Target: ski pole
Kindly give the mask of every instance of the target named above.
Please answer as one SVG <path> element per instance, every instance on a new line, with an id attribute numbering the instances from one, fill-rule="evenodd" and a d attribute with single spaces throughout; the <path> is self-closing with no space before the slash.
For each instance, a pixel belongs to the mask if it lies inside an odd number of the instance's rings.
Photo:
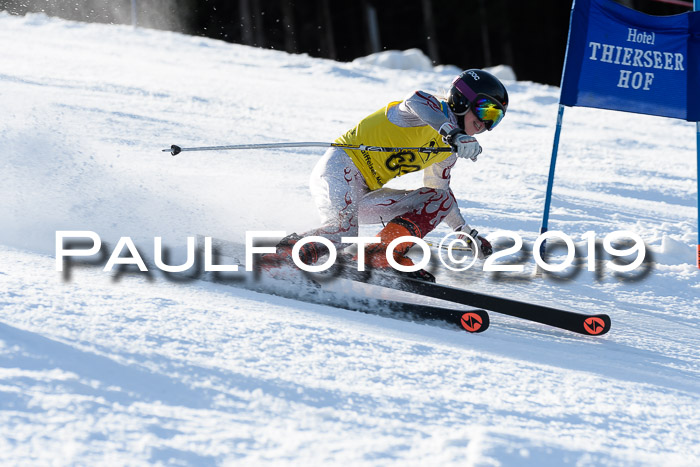
<path id="1" fill-rule="evenodd" d="M 365 145 L 352 145 L 337 143 L 315 142 L 293 142 L 289 143 L 273 143 L 253 144 L 201 147 L 181 147 L 177 145 L 173 145 L 167 149 L 163 149 L 162 152 L 170 152 L 173 157 L 183 151 L 205 151 L 228 150 L 261 149 L 280 148 L 303 147 L 334 147 L 346 149 L 356 149 L 364 151 L 385 152 L 389 152 L 412 151 L 424 153 L 452 152 L 452 149 L 448 147 L 385 147 Z"/>
<path id="2" fill-rule="evenodd" d="M 427 245 L 436 249 L 450 250 L 455 251 L 468 252 L 472 252 L 472 248 L 457 245 L 447 246 L 442 245 L 428 240 L 424 240 Z"/>

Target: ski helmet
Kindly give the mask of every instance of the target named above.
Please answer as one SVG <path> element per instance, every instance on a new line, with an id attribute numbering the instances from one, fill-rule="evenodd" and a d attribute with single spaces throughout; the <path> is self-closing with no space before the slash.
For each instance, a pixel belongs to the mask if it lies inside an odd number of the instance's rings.
<path id="1" fill-rule="evenodd" d="M 471 109 L 489 131 L 499 123 L 505 114 L 508 104 L 508 93 L 501 81 L 490 73 L 480 69 L 468 69 L 455 78 L 451 86 L 447 102 L 453 113 L 458 116 L 463 116 Z M 458 125 L 464 130 L 464 119 L 458 117 Z"/>

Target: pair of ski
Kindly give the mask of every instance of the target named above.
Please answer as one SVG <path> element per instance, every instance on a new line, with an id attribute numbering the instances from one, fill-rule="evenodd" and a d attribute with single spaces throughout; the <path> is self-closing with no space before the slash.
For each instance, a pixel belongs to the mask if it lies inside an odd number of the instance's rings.
<path id="1" fill-rule="evenodd" d="M 265 287 L 263 283 L 239 276 L 230 284 L 303 301 L 322 304 L 350 310 L 420 321 L 440 321 L 472 333 L 484 332 L 490 325 L 489 311 L 589 336 L 598 336 L 609 332 L 611 324 L 610 316 L 603 314 L 592 315 L 494 296 L 468 290 L 375 271 L 360 272 L 353 268 L 352 263 L 343 265 L 341 260 L 340 267 L 325 277 L 316 276 L 318 280 L 301 280 L 306 286 L 296 287 Z M 363 297 L 349 298 L 347 294 L 339 294 L 327 291 L 324 283 L 333 281 L 335 276 L 359 284 L 368 284 L 386 289 L 399 291 L 415 296 L 428 297 L 447 302 L 451 305 L 432 305 L 397 301 L 392 293 L 392 300 Z M 238 259 L 244 247 L 234 242 L 214 238 L 213 243 L 218 254 Z M 230 281 L 215 275 L 211 280 L 230 283 Z M 301 278 L 301 272 L 297 269 L 291 276 Z"/>
<path id="2" fill-rule="evenodd" d="M 387 274 L 376 271 L 360 272 L 350 269 L 315 280 L 306 280 L 290 287 L 271 287 L 261 283 L 244 280 L 230 284 L 266 293 L 307 302 L 327 305 L 350 310 L 418 321 L 440 321 L 472 333 L 484 332 L 490 325 L 489 311 L 506 315 L 585 335 L 596 336 L 606 334 L 612 325 L 609 316 L 605 314 L 589 315 L 485 294 L 468 290 L 406 277 Z M 367 297 L 352 297 L 326 290 L 326 283 L 344 279 L 356 284 L 376 286 L 406 293 L 410 296 L 428 297 L 448 302 L 448 305 L 435 305 Z M 300 277 L 300 271 L 292 276 Z"/>
<path id="3" fill-rule="evenodd" d="M 610 317 L 605 314 L 591 315 L 534 304 L 485 294 L 464 289 L 405 277 L 382 274 L 376 271 L 365 273 L 351 271 L 340 275 L 353 280 L 449 302 L 459 306 L 474 307 L 467 310 L 457 308 L 425 306 L 425 319 L 436 319 L 459 326 L 467 332 L 476 333 L 485 331 L 489 327 L 490 321 L 488 311 L 494 312 L 585 335 L 598 336 L 608 332 L 611 325 Z M 419 308 L 414 314 L 422 314 Z"/>

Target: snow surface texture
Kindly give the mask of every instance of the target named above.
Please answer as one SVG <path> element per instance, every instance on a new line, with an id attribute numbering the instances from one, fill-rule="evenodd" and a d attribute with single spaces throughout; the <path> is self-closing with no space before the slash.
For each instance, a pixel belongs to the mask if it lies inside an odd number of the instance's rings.
<path id="1" fill-rule="evenodd" d="M 184 245 L 186 236 L 201 234 L 241 241 L 246 230 L 303 231 L 319 222 L 307 188 L 307 178 L 322 149 L 183 153 L 175 158 L 160 151 L 174 143 L 189 146 L 285 141 L 331 141 L 369 113 L 415 89 L 438 92 L 449 87 L 453 71 L 403 71 L 357 63 L 339 63 L 164 32 L 67 22 L 36 15 L 14 17 L 1 13 L 0 22 L 0 107 L 3 111 L 0 160 L 0 462 L 4 464 L 208 464 L 212 463 L 402 465 L 700 465 L 699 273 L 694 269 L 695 203 L 694 126 L 682 121 L 588 109 L 566 109 L 550 229 L 563 231 L 577 240 L 592 229 L 599 237 L 621 228 L 639 233 L 653 251 L 654 266 L 646 277 L 632 280 L 584 271 L 567 280 L 531 278 L 532 260 L 526 263 L 527 274 L 487 274 L 474 269 L 460 275 L 440 275 L 440 281 L 522 300 L 612 315 L 612 332 L 600 338 L 585 337 L 494 314 L 490 330 L 479 335 L 296 302 L 204 282 L 173 283 L 156 273 L 113 278 L 98 267 L 76 268 L 69 283 L 54 269 L 54 231 L 93 230 L 112 246 L 120 236 L 131 236 L 145 253 L 152 252 L 153 236 L 163 236 L 165 245 Z M 558 102 L 558 88 L 524 82 L 507 82 L 512 104 L 499 129 L 478 137 L 485 151 L 476 164 L 464 160 L 455 168 L 453 189 L 470 224 L 483 232 L 504 229 L 519 233 L 531 246 L 539 226 Z M 416 187 L 421 178 L 406 176 L 391 186 Z"/>

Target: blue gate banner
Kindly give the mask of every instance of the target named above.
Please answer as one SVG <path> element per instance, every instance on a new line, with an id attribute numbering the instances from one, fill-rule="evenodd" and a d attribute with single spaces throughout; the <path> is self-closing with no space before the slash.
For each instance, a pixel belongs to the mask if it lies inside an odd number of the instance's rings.
<path id="1" fill-rule="evenodd" d="M 700 11 L 671 16 L 651 16 L 622 6 L 609 0 L 575 0 L 572 10 L 568 44 L 561 86 L 560 104 L 616 110 L 676 118 L 692 121 L 700 121 Z"/>

